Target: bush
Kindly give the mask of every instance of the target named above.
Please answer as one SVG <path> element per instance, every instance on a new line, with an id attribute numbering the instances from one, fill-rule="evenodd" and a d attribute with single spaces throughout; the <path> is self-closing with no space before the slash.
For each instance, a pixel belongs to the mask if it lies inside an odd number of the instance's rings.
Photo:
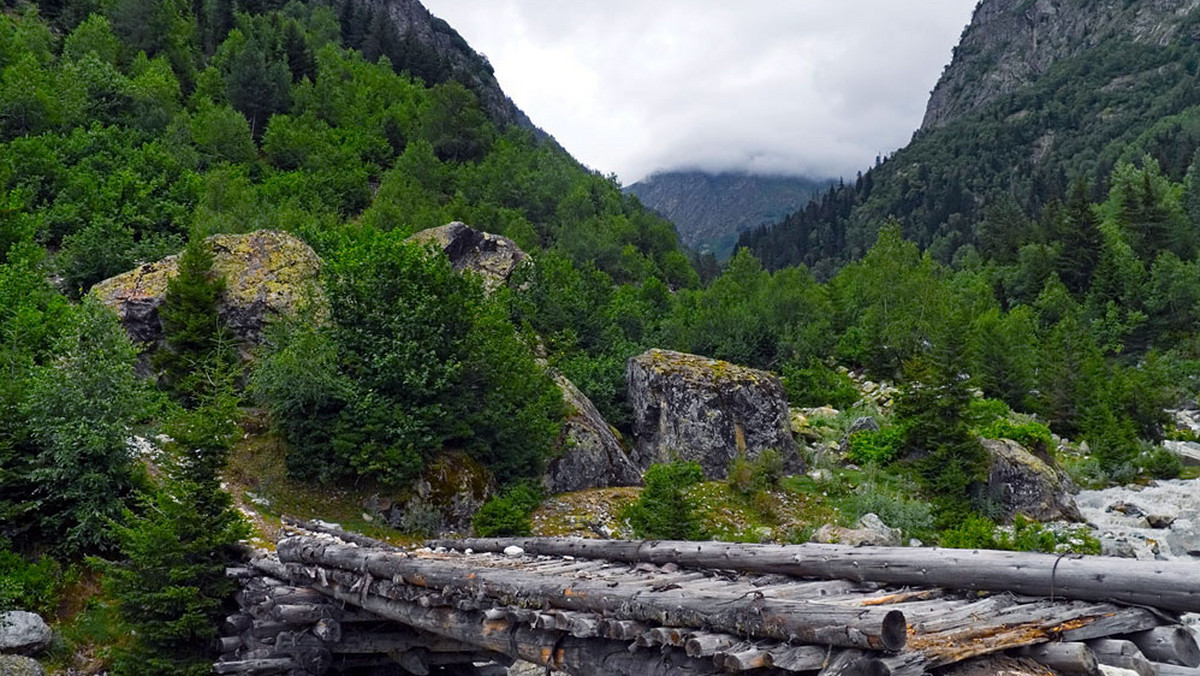
<path id="1" fill-rule="evenodd" d="M 704 476 L 701 467 L 696 462 L 651 465 L 644 475 L 645 486 L 638 500 L 626 508 L 621 517 L 628 520 L 635 534 L 641 538 L 652 539 L 700 539 L 703 535 L 703 526 L 693 513 L 685 493 L 688 488 L 704 481 Z"/>
<path id="2" fill-rule="evenodd" d="M 774 449 L 766 449 L 754 459 L 749 459 L 743 456 L 734 459 L 729 466 L 728 483 L 730 489 L 737 493 L 747 495 L 757 492 L 769 490 L 777 487 L 784 472 L 784 464 L 782 455 Z"/>
<path id="3" fill-rule="evenodd" d="M 1032 552 L 1090 554 L 1101 554 L 1101 543 L 1083 527 L 1078 527 L 1065 532 L 1059 532 L 1018 515 L 1011 529 L 1000 528 L 992 521 L 981 516 L 971 515 L 956 528 L 944 531 L 939 539 L 942 547 L 966 549 L 985 549 Z"/>
<path id="4" fill-rule="evenodd" d="M 542 494 L 539 488 L 531 482 L 522 482 L 509 487 L 483 505 L 473 518 L 472 523 L 476 535 L 480 537 L 515 536 L 529 536 L 532 531 L 530 516 L 542 501 Z"/>
<path id="5" fill-rule="evenodd" d="M 997 421 L 1006 419 L 1012 412 L 1008 404 L 1001 400 L 986 398 L 977 398 L 970 401 L 966 415 L 968 423 L 973 427 L 978 428 L 985 427 Z"/>
<path id="6" fill-rule="evenodd" d="M 999 419 L 977 431 L 979 435 L 988 439 L 1008 439 L 1016 442 L 1033 452 L 1047 453 L 1054 447 L 1050 429 L 1044 424 L 1035 422 L 1017 423 L 1007 419 Z"/>
<path id="7" fill-rule="evenodd" d="M 28 560 L 10 549 L 8 541 L 0 540 L 0 610 L 21 609 L 47 616 L 55 614 L 69 576 L 56 560 L 44 555 L 33 561 Z"/>
<path id="8" fill-rule="evenodd" d="M 1167 479 L 1178 478 L 1183 470 L 1183 462 L 1177 454 L 1161 446 L 1145 448 L 1139 456 L 1137 463 L 1141 473 L 1156 479 Z"/>
<path id="9" fill-rule="evenodd" d="M 807 407 L 815 407 L 827 405 L 840 409 L 852 406 L 859 400 L 860 395 L 852 380 L 847 376 L 814 359 L 803 365 L 789 363 L 783 366 L 781 376 L 790 402 L 796 406 Z"/>
<path id="10" fill-rule="evenodd" d="M 874 431 L 867 430 L 854 433 L 848 438 L 848 458 L 853 462 L 861 465 L 874 464 L 885 465 L 892 462 L 898 458 L 903 447 L 906 430 L 904 425 L 897 424 Z"/>

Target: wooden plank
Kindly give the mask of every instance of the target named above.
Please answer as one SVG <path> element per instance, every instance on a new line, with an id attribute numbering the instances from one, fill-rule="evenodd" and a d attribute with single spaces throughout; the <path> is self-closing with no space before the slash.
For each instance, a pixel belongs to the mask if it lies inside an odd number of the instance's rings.
<path id="1" fill-rule="evenodd" d="M 1178 561 L 1141 561 L 1092 556 L 1062 556 L 1036 553 L 928 548 L 868 547 L 811 544 L 783 546 L 710 542 L 589 540 L 565 538 L 503 538 L 435 541 L 441 546 L 492 551 L 516 544 L 532 554 L 565 555 L 640 563 L 675 563 L 683 567 L 736 569 L 744 572 L 777 573 L 826 579 L 866 580 L 894 584 L 978 590 L 1009 591 L 1026 595 L 1120 602 L 1186 612 L 1200 612 L 1200 565 Z"/>

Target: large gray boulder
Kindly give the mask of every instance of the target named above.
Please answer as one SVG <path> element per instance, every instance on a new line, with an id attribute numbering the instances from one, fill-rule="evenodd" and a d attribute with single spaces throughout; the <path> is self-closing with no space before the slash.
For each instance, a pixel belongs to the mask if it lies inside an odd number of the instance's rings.
<path id="1" fill-rule="evenodd" d="M 23 611 L 8 611 L 0 614 L 0 653 L 12 653 L 24 655 L 34 655 L 44 650 L 50 645 L 52 638 L 52 632 L 40 616 L 34 613 Z"/>
<path id="2" fill-rule="evenodd" d="M 562 392 L 568 412 L 563 427 L 559 454 L 548 463 L 542 481 L 548 493 L 564 493 L 596 488 L 640 485 L 642 475 L 622 447 L 615 430 L 607 423 L 593 403 L 568 379 L 556 372 L 555 379 Z"/>
<path id="3" fill-rule="evenodd" d="M 455 271 L 469 270 L 480 275 L 486 288 L 493 290 L 506 284 L 516 267 L 528 257 L 511 239 L 475 229 L 460 222 L 453 222 L 446 225 L 421 231 L 409 237 L 409 241 L 425 244 L 430 243 L 441 249 L 448 257 Z"/>
<path id="4" fill-rule="evenodd" d="M 988 492 L 1002 505 L 1004 518 L 1009 521 L 1018 515 L 1037 521 L 1049 521 L 1062 520 L 1080 522 L 1083 518 L 1070 492 L 1070 484 L 1060 471 L 1012 440 L 997 440 L 983 439 L 982 443 L 990 458 L 988 482 Z"/>
<path id="5" fill-rule="evenodd" d="M 29 657 L 17 655 L 0 655 L 0 676 L 47 676 L 44 668 L 35 660 Z"/>
<path id="6" fill-rule="evenodd" d="M 635 462 L 641 466 L 678 460 L 698 462 L 709 479 L 726 478 L 731 461 L 738 457 L 757 458 L 764 450 L 773 449 L 781 454 L 789 471 L 799 472 L 805 469 L 790 430 L 790 418 L 785 391 L 779 379 L 770 373 L 690 354 L 653 349 L 628 361 L 626 373 L 635 440 Z"/>
<path id="7" fill-rule="evenodd" d="M 321 267 L 321 260 L 309 246 L 294 236 L 280 231 L 261 230 L 246 234 L 221 234 L 206 238 L 205 243 L 213 255 L 213 271 L 226 279 L 226 288 L 218 303 L 218 312 L 229 328 L 244 344 L 260 343 L 264 328 L 271 317 L 292 314 L 307 300 L 320 293 L 315 284 Z M 178 256 L 170 256 L 101 282 L 94 286 L 91 293 L 116 312 L 133 340 L 151 348 L 162 339 L 164 333 L 157 313 L 164 300 L 169 280 L 178 275 Z"/>

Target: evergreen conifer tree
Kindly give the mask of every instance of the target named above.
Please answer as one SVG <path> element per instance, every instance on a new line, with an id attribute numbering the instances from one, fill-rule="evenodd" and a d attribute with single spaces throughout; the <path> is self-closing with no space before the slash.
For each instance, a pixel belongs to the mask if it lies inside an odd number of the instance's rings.
<path id="1" fill-rule="evenodd" d="M 213 256 L 201 238 L 193 237 L 179 259 L 179 272 L 169 283 L 159 314 L 163 327 L 166 345 L 155 354 L 154 364 L 160 370 L 162 381 L 170 390 L 186 399 L 203 389 L 201 365 L 212 359 L 230 359 L 233 355 L 224 355 L 229 337 L 218 316 L 217 302 L 225 288 L 225 279 L 213 275 Z"/>

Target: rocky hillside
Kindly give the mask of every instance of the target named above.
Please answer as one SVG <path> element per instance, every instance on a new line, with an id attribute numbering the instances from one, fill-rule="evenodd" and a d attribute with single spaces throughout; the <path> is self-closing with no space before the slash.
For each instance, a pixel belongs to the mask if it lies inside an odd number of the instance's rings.
<path id="1" fill-rule="evenodd" d="M 399 67 L 421 77 L 431 84 L 452 79 L 461 83 L 473 92 L 491 121 L 499 127 L 514 125 L 535 130 L 544 135 L 529 118 L 502 90 L 486 57 L 476 51 L 445 21 L 433 15 L 417 0 L 343 0 L 339 8 L 344 36 L 351 45 L 361 48 L 369 58 L 375 50 L 387 56 Z"/>
<path id="2" fill-rule="evenodd" d="M 922 126 L 926 130 L 944 126 L 1034 82 L 1060 61 L 1077 57 L 1106 40 L 1116 39 L 1149 46 L 1167 46 L 1179 37 L 1188 41 L 1200 37 L 1194 30 L 1178 35 L 1192 11 L 1200 5 L 1198 0 L 1156 0 L 1133 2 L 1122 0 L 986 0 L 977 6 L 973 20 L 955 51 L 954 60 L 944 72 L 931 95 Z"/>
<path id="3" fill-rule="evenodd" d="M 1200 51 L 1200 1 L 983 0 L 930 99 L 924 122 L 910 144 L 864 174 L 855 185 L 838 186 L 776 225 L 743 234 L 739 241 L 771 268 L 800 264 L 831 270 L 862 255 L 874 241 L 881 223 L 893 215 L 901 221 L 905 235 L 947 263 L 967 244 L 981 249 L 977 225 L 993 204 L 1015 205 L 1029 217 L 1038 218 L 1047 204 L 1064 198 L 1072 180 L 1087 182 L 1092 200 L 1101 200 L 1108 191 L 1110 175 L 1118 163 L 1153 156 L 1172 180 L 1183 179 L 1200 144 L 1200 90 L 1196 85 Z"/>
<path id="4" fill-rule="evenodd" d="M 684 244 L 700 251 L 711 251 L 721 259 L 731 254 L 739 232 L 776 221 L 804 205 L 828 186 L 830 181 L 803 177 L 761 176 L 732 173 L 714 174 L 697 171 L 659 172 L 627 187 L 625 191 L 636 196 L 647 206 L 674 222 Z"/>

